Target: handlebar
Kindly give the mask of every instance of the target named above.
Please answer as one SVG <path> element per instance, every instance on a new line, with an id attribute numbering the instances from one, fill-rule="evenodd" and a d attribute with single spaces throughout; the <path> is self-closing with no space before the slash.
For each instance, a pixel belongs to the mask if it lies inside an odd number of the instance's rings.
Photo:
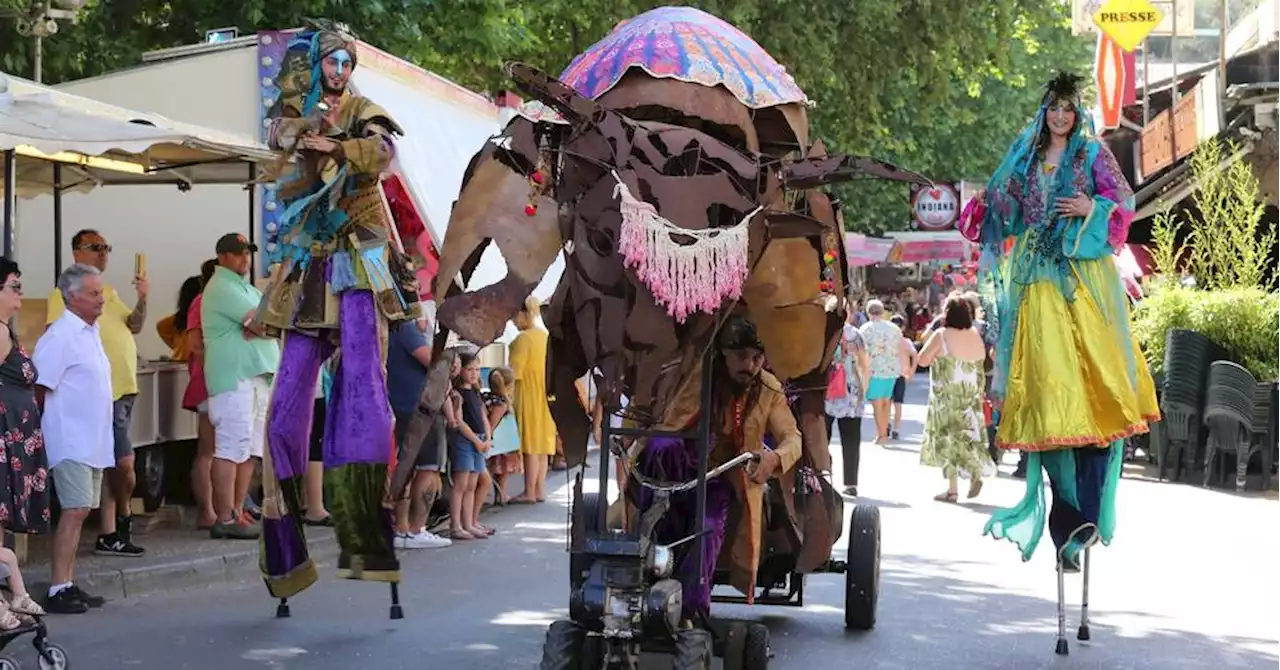
<path id="1" fill-rule="evenodd" d="M 705 480 L 709 481 L 727 472 L 748 462 L 757 463 L 761 460 L 757 453 L 743 453 L 707 472 Z M 683 483 L 670 485 L 660 485 L 654 484 L 642 478 L 638 478 L 639 482 L 646 488 L 660 492 L 672 493 L 688 491 L 698 486 L 698 478 Z"/>

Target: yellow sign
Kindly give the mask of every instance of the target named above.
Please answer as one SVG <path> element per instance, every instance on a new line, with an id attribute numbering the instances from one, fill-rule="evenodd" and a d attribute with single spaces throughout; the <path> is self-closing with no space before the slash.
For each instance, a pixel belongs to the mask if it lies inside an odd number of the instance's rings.
<path id="1" fill-rule="evenodd" d="M 1147 0 L 1109 0 L 1093 16 L 1094 22 L 1102 32 L 1111 37 L 1124 51 L 1133 51 L 1160 23 L 1163 17 L 1162 12 Z"/>

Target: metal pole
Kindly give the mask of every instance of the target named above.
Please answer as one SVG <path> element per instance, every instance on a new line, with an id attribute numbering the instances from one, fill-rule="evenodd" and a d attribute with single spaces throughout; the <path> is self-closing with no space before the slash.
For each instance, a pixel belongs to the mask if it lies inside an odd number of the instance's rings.
<path id="1" fill-rule="evenodd" d="M 42 83 L 43 47 L 43 37 L 38 33 L 43 30 L 43 26 L 39 24 L 46 20 L 50 7 L 50 0 L 43 0 L 40 4 L 40 9 L 36 19 L 37 25 L 33 27 L 34 36 L 33 65 L 33 80 L 37 83 Z"/>
<path id="2" fill-rule="evenodd" d="M 37 83 L 41 83 L 42 79 L 42 47 L 43 39 L 37 35 L 34 39 L 33 62 L 33 80 Z"/>
<path id="3" fill-rule="evenodd" d="M 255 222 L 256 208 L 256 195 L 258 187 L 255 183 L 257 175 L 256 163 L 250 163 L 249 166 L 248 213 L 249 232 L 248 237 L 250 244 L 255 244 L 256 234 L 256 226 Z M 256 263 L 258 254 L 251 255 L 250 277 L 256 277 Z"/>
<path id="4" fill-rule="evenodd" d="M 1220 0 L 1219 5 L 1219 20 L 1220 24 L 1219 37 L 1219 100 L 1224 97 L 1227 85 L 1227 62 L 1226 45 L 1229 21 L 1228 6 L 1227 0 Z"/>
<path id="5" fill-rule="evenodd" d="M 714 395 L 713 391 L 715 360 L 717 352 L 714 342 L 717 333 L 713 333 L 713 339 L 703 357 L 703 367 L 701 371 L 702 388 L 700 389 L 702 410 L 700 414 L 698 432 L 698 484 L 695 497 L 695 516 L 694 531 L 698 539 L 695 544 L 695 560 L 700 588 L 705 586 L 703 566 L 707 560 L 715 561 L 717 557 L 704 556 L 703 537 L 706 527 L 707 482 L 706 477 L 710 452 L 713 445 L 713 427 L 712 420 Z"/>
<path id="6" fill-rule="evenodd" d="M 3 257 L 12 259 L 14 255 L 13 243 L 14 239 L 14 211 L 16 196 L 16 153 L 14 149 L 9 149 L 4 152 L 4 175 L 3 216 Z"/>
<path id="7" fill-rule="evenodd" d="M 1149 91 L 1150 82 L 1149 71 L 1149 40 L 1144 40 L 1142 48 L 1143 87 L 1142 108 L 1142 124 L 1144 129 L 1149 122 L 1150 116 Z"/>
<path id="8" fill-rule="evenodd" d="M 1176 104 L 1180 99 L 1180 83 L 1177 72 L 1178 68 L 1177 43 L 1178 36 L 1177 29 L 1178 1 L 1173 0 L 1172 7 L 1170 45 L 1173 89 L 1172 90 L 1172 104 Z"/>
<path id="9" fill-rule="evenodd" d="M 55 284 L 61 271 L 63 259 L 62 244 L 63 223 L 62 208 L 62 170 L 60 162 L 53 162 L 53 218 L 54 264 Z"/>

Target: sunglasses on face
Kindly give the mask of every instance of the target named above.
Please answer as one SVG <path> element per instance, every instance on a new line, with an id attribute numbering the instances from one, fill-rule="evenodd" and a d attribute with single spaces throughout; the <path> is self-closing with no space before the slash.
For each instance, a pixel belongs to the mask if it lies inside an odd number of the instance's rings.
<path id="1" fill-rule="evenodd" d="M 112 248 L 109 244 L 101 243 L 95 243 L 78 246 L 78 250 L 95 252 L 96 253 L 111 252 Z"/>
<path id="2" fill-rule="evenodd" d="M 12 282 L 4 285 L 3 288 L 4 290 L 8 290 L 18 295 L 22 295 L 23 288 L 21 282 Z"/>

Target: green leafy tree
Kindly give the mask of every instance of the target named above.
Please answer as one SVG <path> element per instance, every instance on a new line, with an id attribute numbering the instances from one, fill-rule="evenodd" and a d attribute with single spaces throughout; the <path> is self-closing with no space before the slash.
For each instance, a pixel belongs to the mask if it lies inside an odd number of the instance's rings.
<path id="1" fill-rule="evenodd" d="M 1164 209 L 1155 216 L 1151 228 L 1151 243 L 1148 248 L 1157 273 L 1167 279 L 1177 277 L 1180 269 L 1180 263 L 1186 255 L 1187 249 L 1178 239 L 1178 235 L 1181 219 L 1168 209 Z"/>
<path id="2" fill-rule="evenodd" d="M 993 169 L 1015 135 L 1035 111 L 1041 84 L 1058 68 L 1085 73 L 1092 58 L 1092 42 L 1070 35 L 1068 4 L 1023 0 L 991 0 L 977 4 L 944 0 L 692 0 L 687 2 L 741 27 L 789 69 L 812 100 L 811 133 L 836 151 L 874 155 L 942 181 L 984 177 Z M 477 91 L 494 91 L 511 86 L 501 71 L 505 59 L 521 59 L 557 73 L 577 54 L 608 33 L 620 21 L 667 2 L 656 0 L 620 0 L 607 4 L 576 0 L 544 0 L 534 3 L 511 0 L 239 0 L 109 0 L 87 7 L 77 22 L 45 42 L 45 81 L 57 83 L 136 65 L 141 52 L 197 42 L 208 29 L 235 25 L 243 32 L 299 26 L 304 17 L 325 17 L 346 22 L 365 40 Z M 851 228 L 869 233 L 905 228 L 909 221 L 908 191 L 905 185 L 865 182 L 835 187 Z M 10 22 L 0 20 L 0 68 L 29 76 L 32 41 L 18 36 Z"/>
<path id="3" fill-rule="evenodd" d="M 1247 161 L 1229 159 L 1240 150 L 1234 142 L 1221 143 L 1215 140 L 1206 143 L 1197 149 L 1190 159 L 1191 169 L 1199 185 L 1195 199 L 1198 212 L 1193 215 L 1193 225 L 1188 244 L 1190 261 L 1198 286 L 1211 290 L 1262 286 L 1274 262 L 1272 254 L 1278 234 L 1274 225 L 1264 223 L 1263 217 L 1265 206 L 1259 195 L 1259 183 Z"/>

